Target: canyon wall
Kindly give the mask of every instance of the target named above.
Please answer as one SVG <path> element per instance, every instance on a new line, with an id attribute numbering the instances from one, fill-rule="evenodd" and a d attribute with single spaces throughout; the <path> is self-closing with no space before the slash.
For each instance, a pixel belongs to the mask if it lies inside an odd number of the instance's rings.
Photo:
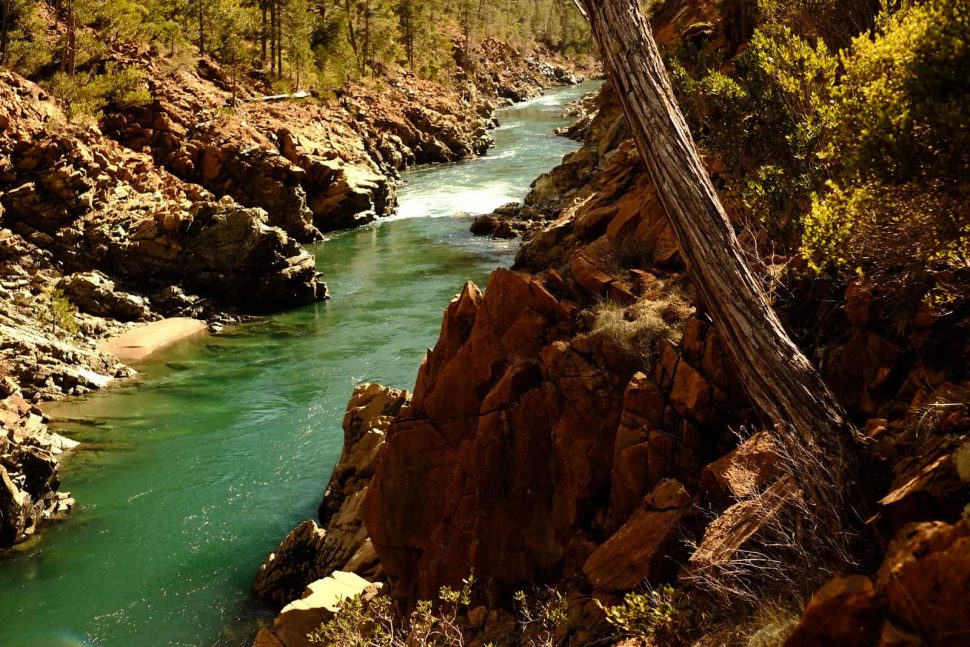
<path id="1" fill-rule="evenodd" d="M 858 487 L 866 506 L 852 535 L 855 562 L 804 564 L 791 535 L 812 532 L 814 516 L 826 513 L 799 506 L 792 459 L 751 409 L 703 304 L 695 300 L 675 240 L 629 135 L 610 85 L 592 102 L 596 114 L 574 132 L 586 133 L 582 148 L 536 182 L 524 204 L 492 215 L 486 232 L 511 223 L 527 234 L 513 269 L 494 271 L 485 290 L 467 283 L 445 311 L 440 338 L 423 360 L 412 397 L 360 453 L 349 436 L 344 454 L 366 456 L 356 491 L 366 493 L 341 513 L 362 523 L 343 555 L 367 550 L 366 570 L 405 612 L 474 573 L 478 587 L 466 627 L 476 640 L 504 644 L 533 644 L 516 626 L 512 593 L 548 584 L 566 593 L 571 611 L 555 632 L 555 644 L 606 644 L 611 633 L 596 602 L 615 603 L 627 592 L 669 583 L 704 596 L 728 595 L 749 626 L 766 590 L 811 600 L 786 644 L 941 645 L 970 630 L 967 579 L 968 410 L 967 301 L 942 309 L 926 304 L 911 312 L 895 311 L 877 287 L 856 281 L 847 286 L 790 278 L 788 298 L 777 302 L 778 311 L 870 440 L 871 469 Z M 658 41 L 687 39 L 701 23 L 720 47 L 736 48 L 747 35 L 741 3 L 673 3 L 654 19 Z M 352 570 L 359 564 L 342 558 L 321 568 L 301 568 L 279 600 L 262 573 L 256 591 L 279 605 L 329 569 Z M 765 582 L 743 567 L 764 554 L 806 577 L 796 582 Z M 710 644 L 746 644 L 737 617 L 704 628 Z M 302 537 L 303 528 L 280 547 L 297 561 L 320 553 Z M 304 644 L 265 629 L 256 644 Z M 322 543 L 331 531 L 326 513 L 312 541 Z M 342 461 L 334 476 L 355 471 Z M 719 164 L 708 159 L 715 182 Z"/>

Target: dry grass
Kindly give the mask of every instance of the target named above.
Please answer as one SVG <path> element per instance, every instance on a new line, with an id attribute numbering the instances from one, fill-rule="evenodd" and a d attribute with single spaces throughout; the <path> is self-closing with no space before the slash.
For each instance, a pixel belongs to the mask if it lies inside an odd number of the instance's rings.
<path id="1" fill-rule="evenodd" d="M 692 312 L 691 306 L 671 295 L 657 300 L 642 299 L 627 307 L 611 301 L 600 302 L 592 311 L 592 322 L 590 336 L 606 336 L 623 350 L 636 357 L 638 361 L 644 368 L 648 368 L 656 360 L 660 341 L 666 338 L 677 344 L 681 337 L 683 325 Z"/>

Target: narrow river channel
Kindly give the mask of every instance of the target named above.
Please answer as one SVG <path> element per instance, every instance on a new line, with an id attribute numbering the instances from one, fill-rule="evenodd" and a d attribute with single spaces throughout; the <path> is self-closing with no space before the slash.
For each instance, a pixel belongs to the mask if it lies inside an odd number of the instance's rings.
<path id="1" fill-rule="evenodd" d="M 517 243 L 472 237 L 468 217 L 454 217 L 455 212 L 481 213 L 524 196 L 532 179 L 557 164 L 577 144 L 550 134 L 567 121 L 561 117 L 563 104 L 595 88 L 594 83 L 560 90 L 501 112 L 495 147 L 486 157 L 461 163 L 417 169 L 406 174 L 398 217 L 334 236 L 312 249 L 333 293 L 333 300 L 182 342 L 138 367 L 141 377 L 89 397 L 55 405 L 56 430 L 85 443 L 64 465 L 63 484 L 77 499 L 80 507 L 65 522 L 44 530 L 42 537 L 0 558 L 0 647 L 62 647 L 72 645 L 124 647 L 244 645 L 267 611 L 249 597 L 248 587 L 261 560 L 298 521 L 314 517 L 329 473 L 342 447 L 341 414 L 355 384 L 370 381 L 411 389 L 423 353 L 438 337 L 442 310 L 467 279 L 483 285 L 491 269 L 511 263 Z"/>

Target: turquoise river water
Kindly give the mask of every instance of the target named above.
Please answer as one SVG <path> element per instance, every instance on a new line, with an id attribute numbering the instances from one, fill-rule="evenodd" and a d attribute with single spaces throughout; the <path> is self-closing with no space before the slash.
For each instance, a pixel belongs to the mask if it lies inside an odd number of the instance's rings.
<path id="1" fill-rule="evenodd" d="M 437 338 L 443 309 L 468 278 L 483 285 L 491 269 L 511 262 L 516 243 L 470 236 L 468 217 L 454 217 L 455 212 L 481 213 L 522 197 L 535 177 L 553 166 L 577 144 L 550 134 L 563 123 L 562 105 L 595 87 L 590 84 L 558 90 L 500 113 L 495 146 L 484 158 L 407 172 L 397 217 L 356 230 L 334 235 L 313 249 L 333 295 L 332 300 L 227 329 L 223 334 L 186 339 L 139 366 L 140 377 L 88 397 L 57 404 L 55 429 L 84 443 L 64 464 L 63 483 L 80 505 L 66 521 L 44 530 L 41 537 L 0 558 L 0 647 L 121 647 L 245 645 L 268 613 L 247 591 L 261 560 L 298 521 L 314 517 L 326 482 L 342 446 L 341 418 L 354 384 L 370 381 L 411 389 L 423 353 Z"/>

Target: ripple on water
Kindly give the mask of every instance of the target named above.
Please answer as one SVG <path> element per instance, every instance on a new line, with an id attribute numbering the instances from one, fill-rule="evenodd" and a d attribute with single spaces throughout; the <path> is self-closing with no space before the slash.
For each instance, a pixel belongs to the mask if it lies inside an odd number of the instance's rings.
<path id="1" fill-rule="evenodd" d="M 80 501 L 80 509 L 64 523 L 46 527 L 43 539 L 0 559 L 0 644 L 5 647 L 213 645 L 246 645 L 256 621 L 269 613 L 248 596 L 248 587 L 264 555 L 300 520 L 314 517 L 329 473 L 342 448 L 341 414 L 354 385 L 365 380 L 411 388 L 424 350 L 436 342 L 443 309 L 467 279 L 483 285 L 491 269 L 511 262 L 516 244 L 469 235 L 469 219 L 448 217 L 458 211 L 483 212 L 524 196 L 533 178 L 556 164 L 576 144 L 547 134 L 565 122 L 556 115 L 560 106 L 593 86 L 558 92 L 501 114 L 505 127 L 495 133 L 496 147 L 486 159 L 408 172 L 400 194 L 402 217 L 337 235 L 313 247 L 334 299 L 227 330 L 218 337 L 186 339 L 142 366 L 140 378 L 82 400 L 57 404 L 57 429 L 87 443 L 65 466 L 65 486 Z"/>

